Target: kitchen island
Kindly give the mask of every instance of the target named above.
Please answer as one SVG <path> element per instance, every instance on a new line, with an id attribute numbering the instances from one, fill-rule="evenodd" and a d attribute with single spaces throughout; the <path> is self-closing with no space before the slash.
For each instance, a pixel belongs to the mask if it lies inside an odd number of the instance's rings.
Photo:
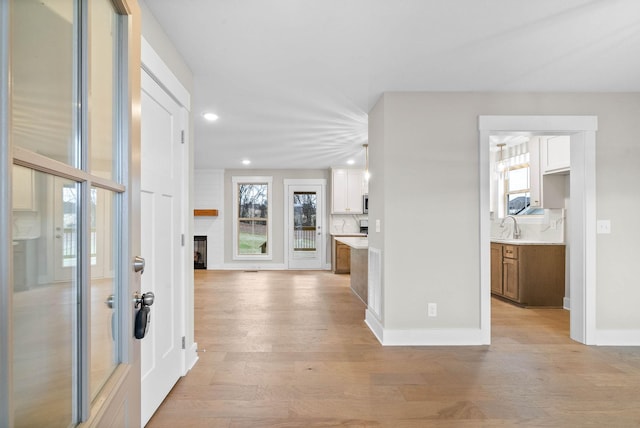
<path id="1" fill-rule="evenodd" d="M 350 247 L 351 252 L 350 269 L 350 283 L 353 293 L 361 299 L 366 305 L 368 301 L 368 241 L 367 237 L 340 237 L 336 236 L 335 240 Z"/>

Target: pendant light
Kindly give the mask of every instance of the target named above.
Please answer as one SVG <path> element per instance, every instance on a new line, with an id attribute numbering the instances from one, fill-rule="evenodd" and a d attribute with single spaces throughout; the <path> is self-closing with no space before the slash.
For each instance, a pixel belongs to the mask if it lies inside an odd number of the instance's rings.
<path id="1" fill-rule="evenodd" d="M 370 177 L 369 169 L 368 154 L 368 144 L 363 144 L 363 146 L 365 150 L 365 168 L 364 177 L 366 181 L 368 181 Z"/>
<path id="2" fill-rule="evenodd" d="M 498 162 L 496 164 L 496 169 L 498 173 L 502 173 L 505 169 L 505 165 L 503 155 L 503 150 L 506 145 L 505 143 L 500 143 L 496 145 L 500 148 L 500 158 Z"/>

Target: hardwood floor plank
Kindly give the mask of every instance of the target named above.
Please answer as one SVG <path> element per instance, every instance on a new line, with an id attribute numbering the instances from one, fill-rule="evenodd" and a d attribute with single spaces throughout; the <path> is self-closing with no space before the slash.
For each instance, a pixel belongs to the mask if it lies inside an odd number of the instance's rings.
<path id="1" fill-rule="evenodd" d="M 271 271 L 265 272 L 197 271 L 195 275 L 195 333 L 200 349 L 206 349 L 195 367 L 180 380 L 148 425 L 152 428 L 174 426 L 243 428 L 270 427 L 380 427 L 397 428 L 432 427 L 507 427 L 640 426 L 640 348 L 586 347 L 569 339 L 569 313 L 561 309 L 523 309 L 499 300 L 492 299 L 492 345 L 468 347 L 381 347 L 364 323 L 364 304 L 350 292 L 348 276 L 325 272 Z"/>

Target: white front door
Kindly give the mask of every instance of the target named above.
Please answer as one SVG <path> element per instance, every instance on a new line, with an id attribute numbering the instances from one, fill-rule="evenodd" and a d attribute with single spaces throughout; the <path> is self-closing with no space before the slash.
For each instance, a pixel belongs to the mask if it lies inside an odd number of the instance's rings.
<path id="1" fill-rule="evenodd" d="M 184 149 L 181 143 L 181 133 L 184 128 L 180 105 L 143 70 L 142 75 L 141 122 L 142 157 L 141 168 L 141 210 L 142 256 L 149 261 L 142 277 L 142 290 L 155 292 L 155 302 L 151 309 L 151 321 L 149 333 L 142 341 L 142 363 L 141 422 L 145 425 L 182 374 L 183 359 L 182 340 L 184 328 L 182 324 L 182 297 L 183 293 L 182 272 L 183 256 L 182 203 L 181 192 Z"/>
<path id="2" fill-rule="evenodd" d="M 323 184 L 299 184 L 287 180 L 285 184 L 287 197 L 287 219 L 286 230 L 288 246 L 289 269 L 322 269 L 324 249 L 324 220 L 323 215 L 324 209 Z"/>

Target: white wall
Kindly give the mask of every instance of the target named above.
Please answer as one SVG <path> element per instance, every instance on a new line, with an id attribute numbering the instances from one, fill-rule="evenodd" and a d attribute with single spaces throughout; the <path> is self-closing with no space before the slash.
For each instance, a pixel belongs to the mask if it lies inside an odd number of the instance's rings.
<path id="1" fill-rule="evenodd" d="M 213 170 L 194 170 L 194 209 L 218 209 L 219 213 L 217 217 L 194 217 L 194 230 L 193 235 L 207 236 L 207 269 L 220 269 L 224 262 L 224 219 L 225 215 L 224 204 L 224 170 L 220 169 Z"/>
<path id="2" fill-rule="evenodd" d="M 371 223 L 377 218 L 384 218 L 381 234 L 370 233 L 370 244 L 383 247 L 384 329 L 429 330 L 479 329 L 480 312 L 479 243 L 479 170 L 478 115 L 597 115 L 598 119 L 596 170 L 597 218 L 612 220 L 611 235 L 597 235 L 597 329 L 638 331 L 640 315 L 635 303 L 640 300 L 640 293 L 634 265 L 637 261 L 640 230 L 636 225 L 640 204 L 636 184 L 640 179 L 637 163 L 640 156 L 640 94 L 480 93 L 385 93 L 370 115 L 370 153 L 372 178 L 369 191 L 371 203 L 369 217 Z M 438 303 L 438 318 L 428 318 L 426 308 L 428 302 Z M 385 180 L 381 186 L 374 178 L 380 167 Z M 384 206 L 375 203 L 384 200 Z"/>

